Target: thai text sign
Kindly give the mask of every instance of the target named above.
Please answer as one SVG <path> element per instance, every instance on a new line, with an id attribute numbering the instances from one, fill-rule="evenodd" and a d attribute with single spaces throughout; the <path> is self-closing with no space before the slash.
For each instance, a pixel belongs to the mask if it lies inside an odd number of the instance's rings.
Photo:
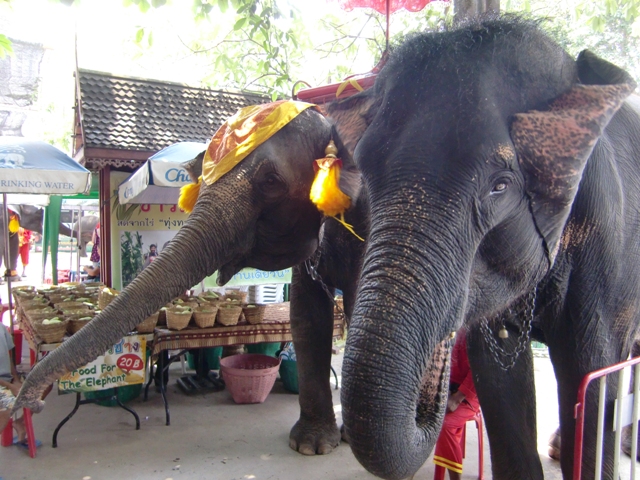
<path id="1" fill-rule="evenodd" d="M 245 268 L 234 275 L 229 282 L 224 285 L 226 287 L 262 285 L 268 284 L 291 283 L 292 273 L 292 269 L 288 268 L 284 270 L 272 272 L 273 271 L 264 271 L 253 268 Z M 204 279 L 205 288 L 214 288 L 218 286 L 216 282 L 217 276 L 217 272 L 211 276 Z"/>
<path id="2" fill-rule="evenodd" d="M 102 390 L 110 388 L 143 383 L 144 377 L 146 346 L 146 340 L 144 336 L 133 335 L 125 337 L 102 356 L 91 362 L 61 377 L 58 385 L 60 392 L 84 392 Z"/>

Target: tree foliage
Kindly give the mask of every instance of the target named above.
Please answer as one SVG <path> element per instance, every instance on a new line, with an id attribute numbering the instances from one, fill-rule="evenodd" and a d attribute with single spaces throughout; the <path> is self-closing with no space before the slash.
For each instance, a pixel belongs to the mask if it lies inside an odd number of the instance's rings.
<path id="1" fill-rule="evenodd" d="M 627 70 L 636 80 L 640 81 L 640 12 L 640 0 L 568 0 L 564 2 L 552 2 L 548 0 L 508 0 L 504 9 L 513 12 L 527 12 L 538 17 L 546 18 L 545 26 L 548 32 L 571 54 L 575 56 L 584 49 L 589 49 L 605 59 Z"/>

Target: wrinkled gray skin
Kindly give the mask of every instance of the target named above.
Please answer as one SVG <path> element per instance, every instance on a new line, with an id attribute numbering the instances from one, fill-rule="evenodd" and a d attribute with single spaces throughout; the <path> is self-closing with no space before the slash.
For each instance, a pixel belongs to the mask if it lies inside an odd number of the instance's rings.
<path id="1" fill-rule="evenodd" d="M 519 300 L 536 290 L 535 328 L 548 344 L 558 383 L 562 440 L 562 467 L 564 478 L 573 478 L 573 408 L 580 379 L 588 372 L 626 358 L 638 329 L 640 274 L 638 226 L 640 193 L 640 111 L 637 97 L 622 103 L 636 86 L 626 73 L 584 51 L 576 62 L 532 25 L 517 20 L 509 22 L 491 21 L 456 31 L 413 37 L 397 50 L 375 82 L 372 120 L 355 150 L 355 159 L 365 182 L 371 206 L 371 228 L 343 364 L 342 406 L 345 429 L 355 455 L 367 469 L 384 478 L 400 479 L 411 476 L 427 457 L 434 437 L 415 420 L 415 406 L 424 367 L 435 345 L 462 324 L 499 314 L 512 305 L 522 312 Z M 470 361 L 491 444 L 493 479 L 542 479 L 536 444 L 530 352 L 520 356 L 515 368 L 504 374 L 482 335 L 475 328 L 467 339 Z M 583 478 L 592 478 L 595 449 L 594 433 L 590 428 L 585 440 Z M 612 478 L 613 433 L 606 433 L 604 478 Z M 509 320 L 510 335 L 508 350 L 512 350 L 522 323 Z M 594 397 L 587 411 L 587 425 L 594 426 Z M 613 407 L 610 393 L 607 408 Z"/>
<path id="2" fill-rule="evenodd" d="M 559 384 L 563 437 L 569 438 L 562 455 L 564 478 L 571 478 L 573 421 L 570 412 L 578 382 L 584 373 L 624 357 L 637 328 L 638 266 L 632 253 L 637 251 L 638 147 L 640 135 L 638 113 L 626 103 L 601 133 L 632 87 L 628 75 L 587 53 L 576 62 L 530 24 L 491 22 L 461 30 L 415 37 L 398 50 L 380 75 L 373 90 L 331 107 L 346 172 L 340 185 L 356 201 L 345 217 L 368 242 L 362 244 L 333 220 L 325 221 L 318 269 L 329 288 L 342 288 L 351 322 L 344 364 L 342 399 L 346 435 L 358 460 L 372 473 L 391 480 L 409 477 L 425 462 L 438 435 L 448 381 L 445 352 L 450 332 L 501 312 L 537 288 L 536 328 L 549 344 Z M 40 393 L 54 378 L 95 358 L 149 314 L 218 268 L 222 284 L 245 265 L 270 270 L 298 264 L 316 252 L 321 217 L 308 200 L 313 159 L 321 157 L 331 134 L 328 123 L 315 112 L 307 110 L 212 186 L 203 186 L 192 216 L 165 251 L 97 318 L 34 367 L 16 403 L 37 408 Z M 543 478 L 536 446 L 531 352 L 526 350 L 512 369 L 503 373 L 476 327 L 471 328 L 468 350 L 491 444 L 493 479 Z M 299 266 L 294 271 L 291 318 L 299 365 L 301 415 L 290 435 L 291 446 L 304 454 L 328 453 L 340 442 L 329 387 L 332 303 L 321 287 Z M 619 84 L 586 94 L 575 84 Z M 513 320 L 506 349 L 514 347 L 520 323 Z M 360 189 L 350 154 L 361 135 L 354 156 L 364 182 Z M 587 437 L 585 467 L 593 464 L 593 438 Z M 607 460 L 605 478 L 612 476 Z M 549 121 L 549 111 L 561 112 Z"/>

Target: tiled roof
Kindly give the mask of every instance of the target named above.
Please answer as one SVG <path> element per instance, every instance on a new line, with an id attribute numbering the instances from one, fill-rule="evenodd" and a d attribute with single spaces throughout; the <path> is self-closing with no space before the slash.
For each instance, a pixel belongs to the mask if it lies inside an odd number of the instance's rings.
<path id="1" fill-rule="evenodd" d="M 235 93 L 188 87 L 180 84 L 113 76 L 109 74 L 80 70 L 79 75 L 84 134 L 84 146 L 97 148 L 157 151 L 173 143 L 181 141 L 208 141 L 221 124 L 241 107 L 268 102 L 269 98 L 254 94 Z"/>

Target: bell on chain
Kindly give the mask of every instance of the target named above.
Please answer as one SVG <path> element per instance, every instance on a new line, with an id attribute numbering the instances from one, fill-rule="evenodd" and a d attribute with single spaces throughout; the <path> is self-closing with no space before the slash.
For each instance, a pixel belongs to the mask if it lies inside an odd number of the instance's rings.
<path id="1" fill-rule="evenodd" d="M 503 325 L 498 334 L 499 338 L 503 339 L 507 339 L 509 336 L 509 335 L 508 331 L 504 325 Z"/>

